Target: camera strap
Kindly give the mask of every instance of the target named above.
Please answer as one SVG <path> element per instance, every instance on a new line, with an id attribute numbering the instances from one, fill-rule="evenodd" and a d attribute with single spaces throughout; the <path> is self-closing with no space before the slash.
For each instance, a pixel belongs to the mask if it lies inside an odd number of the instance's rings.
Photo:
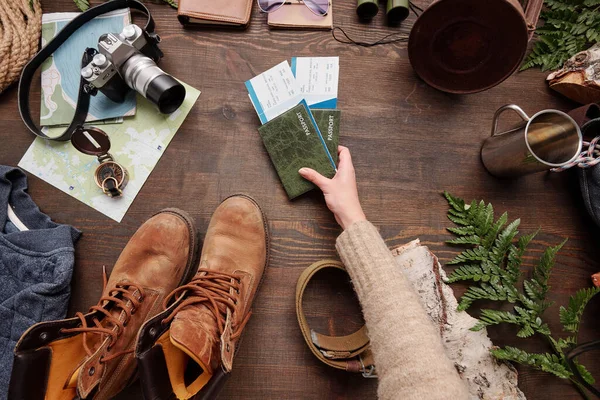
<path id="1" fill-rule="evenodd" d="M 118 9 L 129 8 L 140 11 L 148 17 L 144 30 L 150 33 L 154 31 L 155 24 L 150 12 L 145 5 L 137 0 L 112 0 L 89 9 L 76 17 L 70 22 L 43 48 L 29 61 L 22 71 L 18 87 L 18 106 L 21 117 L 28 129 L 37 136 L 47 139 L 62 141 L 70 140 L 72 133 L 79 127 L 83 126 L 89 110 L 90 94 L 86 89 L 86 80 L 81 76 L 74 118 L 64 133 L 58 137 L 48 137 L 32 119 L 30 105 L 30 89 L 35 73 L 45 60 L 55 52 L 68 38 L 86 23 L 98 16 Z M 82 58 L 82 67 L 88 64 L 96 53 L 95 49 L 87 49 Z"/>

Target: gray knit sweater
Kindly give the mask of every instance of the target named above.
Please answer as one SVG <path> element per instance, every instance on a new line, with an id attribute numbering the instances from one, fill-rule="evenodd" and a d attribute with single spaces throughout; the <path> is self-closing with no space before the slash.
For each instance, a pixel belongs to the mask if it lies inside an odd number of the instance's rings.
<path id="1" fill-rule="evenodd" d="M 47 215 L 42 213 L 27 193 L 27 183 L 25 174 L 19 169 L 0 165 L 0 367 L 0 399 L 6 399 L 14 355 L 13 350 L 22 333 L 33 324 L 41 321 L 65 318 L 70 294 L 70 284 L 74 263 L 74 243 L 81 233 L 71 226 L 55 224 Z"/>
<path id="2" fill-rule="evenodd" d="M 467 399 L 468 393 L 455 368 L 445 354 L 439 333 L 429 319 L 416 294 L 396 263 L 391 253 L 375 227 L 366 220 L 354 224 L 344 231 L 337 240 L 337 250 L 351 277 L 362 308 L 371 343 L 379 379 L 378 396 L 381 400 L 395 399 L 410 400 L 458 400 Z"/>

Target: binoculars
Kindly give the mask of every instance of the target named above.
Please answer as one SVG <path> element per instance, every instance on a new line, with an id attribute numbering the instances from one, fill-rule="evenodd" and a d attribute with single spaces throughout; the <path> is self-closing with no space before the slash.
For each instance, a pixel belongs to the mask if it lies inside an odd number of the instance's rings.
<path id="1" fill-rule="evenodd" d="M 386 11 L 389 23 L 398 24 L 409 16 L 409 0 L 387 0 L 387 11 Z M 363 20 L 369 20 L 376 16 L 379 10 L 378 0 L 357 0 L 357 6 L 356 10 L 359 17 Z"/>

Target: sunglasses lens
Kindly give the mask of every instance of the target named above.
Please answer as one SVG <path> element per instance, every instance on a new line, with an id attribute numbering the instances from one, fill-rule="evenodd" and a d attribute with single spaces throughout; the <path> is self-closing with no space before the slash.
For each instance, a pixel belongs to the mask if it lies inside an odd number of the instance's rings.
<path id="1" fill-rule="evenodd" d="M 328 14 L 329 6 L 329 0 L 304 0 L 304 4 L 309 8 L 316 14 L 319 15 L 324 16 Z"/>
<path id="2" fill-rule="evenodd" d="M 258 0 L 259 7 L 263 12 L 267 12 L 267 13 L 275 11 L 285 4 L 285 0 Z"/>

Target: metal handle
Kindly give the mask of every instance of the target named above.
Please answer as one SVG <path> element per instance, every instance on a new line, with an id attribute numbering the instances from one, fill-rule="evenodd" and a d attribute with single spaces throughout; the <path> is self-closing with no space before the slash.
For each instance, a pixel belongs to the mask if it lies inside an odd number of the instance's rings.
<path id="1" fill-rule="evenodd" d="M 531 40 L 535 32 L 538 20 L 539 20 L 540 13 L 544 3 L 544 0 L 528 0 L 527 5 L 525 9 L 525 19 L 527 24 L 528 34 L 528 40 Z"/>
<path id="2" fill-rule="evenodd" d="M 497 135 L 497 129 L 499 118 L 502 113 L 507 110 L 512 110 L 516 112 L 524 121 L 529 121 L 530 117 L 518 106 L 513 104 L 508 104 L 510 105 L 505 105 L 499 108 L 496 112 L 493 118 L 493 125 L 491 135 L 492 137 Z"/>

